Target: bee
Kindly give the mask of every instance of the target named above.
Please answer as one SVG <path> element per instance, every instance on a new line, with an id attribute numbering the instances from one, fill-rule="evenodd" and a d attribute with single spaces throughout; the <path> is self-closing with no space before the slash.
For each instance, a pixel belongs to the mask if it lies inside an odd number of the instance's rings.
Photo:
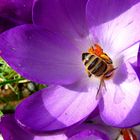
<path id="1" fill-rule="evenodd" d="M 90 47 L 88 51 L 89 52 L 82 53 L 82 60 L 85 66 L 86 70 L 87 73 L 89 77 L 93 76 L 94 75 L 96 77 L 100 78 L 100 84 L 97 92 L 96 99 L 97 97 L 102 85 L 106 86 L 105 85 L 104 80 L 107 80 L 111 78 L 113 74 L 113 72 L 115 69 L 113 65 L 113 63 L 111 59 L 107 54 L 103 52 L 103 50 L 100 46 L 99 44 L 94 44 L 94 46 Z"/>

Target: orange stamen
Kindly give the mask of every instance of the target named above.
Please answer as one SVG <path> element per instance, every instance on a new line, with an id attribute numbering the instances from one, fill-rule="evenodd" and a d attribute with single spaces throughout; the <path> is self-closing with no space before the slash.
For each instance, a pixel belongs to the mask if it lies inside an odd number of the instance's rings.
<path id="1" fill-rule="evenodd" d="M 132 140 L 133 137 L 133 140 L 137 140 L 137 138 L 135 134 L 133 133 L 132 129 L 122 129 L 121 132 L 123 136 L 124 140 Z"/>

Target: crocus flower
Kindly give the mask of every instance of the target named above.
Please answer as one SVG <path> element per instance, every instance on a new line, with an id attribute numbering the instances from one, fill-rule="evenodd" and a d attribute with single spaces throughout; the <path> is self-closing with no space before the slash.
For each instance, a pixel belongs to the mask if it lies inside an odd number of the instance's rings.
<path id="1" fill-rule="evenodd" d="M 0 0 L 0 32 L 2 32 L 6 30 L 15 26 L 27 23 L 32 23 L 32 10 L 33 0 L 13 0 L 15 1 L 11 0 Z"/>
<path id="2" fill-rule="evenodd" d="M 5 140 L 43 140 L 80 140 L 78 139 L 85 140 L 100 140 L 111 140 L 116 138 L 118 134 L 118 129 L 114 128 L 113 128 L 99 124 L 97 125 L 83 123 L 83 124 L 71 127 L 69 130 L 65 131 L 61 131 L 53 134 L 43 135 L 39 135 L 29 132 L 28 131 L 21 128 L 14 118 L 14 115 L 6 115 L 1 118 L 0 127 L 0 132 L 1 132 L 4 139 Z"/>
<path id="3" fill-rule="evenodd" d="M 80 122 L 84 121 L 93 111 L 98 104 L 101 118 L 104 122 L 110 125 L 120 127 L 129 127 L 140 123 L 140 110 L 139 105 L 140 99 L 139 92 L 140 94 L 139 71 L 139 45 L 136 44 L 140 41 L 140 15 L 140 0 L 112 1 L 114 0 L 69 0 L 56 0 L 52 1 L 48 0 L 39 0 L 34 3 L 33 14 L 33 24 L 26 24 L 7 31 L 0 35 L 0 49 L 2 53 L 2 57 L 7 61 L 9 65 L 23 76 L 36 82 L 49 85 L 49 87 L 37 92 L 22 102 L 16 109 L 15 118 L 22 127 L 32 130 L 41 132 L 45 132 L 63 129 Z M 102 48 L 108 55 L 112 59 L 114 68 L 115 68 L 113 77 L 109 80 L 105 80 L 106 90 L 101 90 L 103 92 L 100 98 L 96 100 L 96 95 L 99 88 L 100 80 L 99 78 L 89 78 L 87 73 L 85 71 L 85 67 L 82 61 L 82 53 L 89 51 L 87 50 L 95 43 L 100 44 Z"/>

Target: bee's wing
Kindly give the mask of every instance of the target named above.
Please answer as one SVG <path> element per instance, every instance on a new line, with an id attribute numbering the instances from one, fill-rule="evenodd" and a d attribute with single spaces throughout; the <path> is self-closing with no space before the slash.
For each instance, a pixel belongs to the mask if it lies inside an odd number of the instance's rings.
<path id="1" fill-rule="evenodd" d="M 121 88 L 122 87 L 116 86 L 115 89 L 116 87 L 115 91 L 116 91 L 114 95 L 114 100 L 113 98 L 114 102 L 114 103 L 118 104 L 125 98 L 125 94 Z"/>

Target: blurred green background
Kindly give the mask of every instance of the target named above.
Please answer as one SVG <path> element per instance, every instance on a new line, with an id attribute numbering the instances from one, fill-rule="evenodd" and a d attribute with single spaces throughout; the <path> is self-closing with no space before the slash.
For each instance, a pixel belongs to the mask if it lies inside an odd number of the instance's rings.
<path id="1" fill-rule="evenodd" d="M 2 115 L 6 113 L 10 113 L 14 112 L 15 108 L 21 101 L 29 96 L 35 92 L 47 86 L 35 83 L 24 78 L 13 70 L 1 57 L 0 60 L 0 115 Z"/>

